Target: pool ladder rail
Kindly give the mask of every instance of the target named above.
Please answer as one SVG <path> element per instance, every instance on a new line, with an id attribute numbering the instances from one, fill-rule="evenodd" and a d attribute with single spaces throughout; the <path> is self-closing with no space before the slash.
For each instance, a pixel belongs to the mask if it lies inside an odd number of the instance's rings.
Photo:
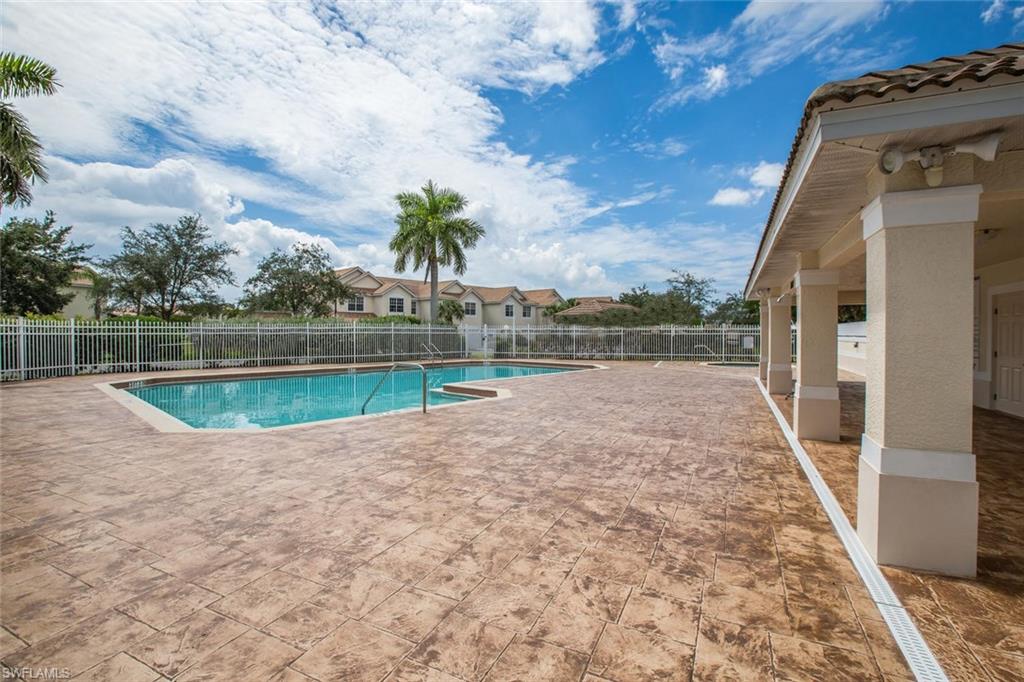
<path id="1" fill-rule="evenodd" d="M 421 343 L 421 347 L 426 351 L 428 360 L 434 365 L 434 357 L 436 352 L 438 362 L 443 363 L 444 355 L 442 351 L 433 343 Z"/>
<path id="2" fill-rule="evenodd" d="M 393 373 L 396 368 L 405 367 L 418 368 L 421 373 L 422 397 L 422 411 L 425 415 L 427 411 L 427 372 L 425 366 L 419 363 L 407 362 L 395 362 L 381 378 L 374 387 L 362 405 L 360 414 L 365 415 L 366 407 L 387 378 Z"/>

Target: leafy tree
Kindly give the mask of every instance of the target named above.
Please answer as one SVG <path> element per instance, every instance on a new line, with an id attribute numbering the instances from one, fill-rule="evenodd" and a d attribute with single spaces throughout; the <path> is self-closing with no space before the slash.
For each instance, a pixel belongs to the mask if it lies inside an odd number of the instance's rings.
<path id="1" fill-rule="evenodd" d="M 574 298 L 570 298 L 563 301 L 550 304 L 544 307 L 543 312 L 545 316 L 553 316 L 558 313 L 578 305 L 578 299 Z"/>
<path id="2" fill-rule="evenodd" d="M 641 308 L 652 300 L 657 294 L 649 290 L 646 284 L 643 284 L 639 287 L 634 287 L 628 292 L 621 293 L 619 297 L 619 302 L 635 306 Z"/>
<path id="3" fill-rule="evenodd" d="M 42 145 L 31 131 L 25 118 L 8 100 L 12 98 L 54 94 L 59 86 L 54 68 L 37 59 L 2 51 L 0 58 L 0 114 L 0 205 L 28 205 L 32 198 L 31 186 L 37 178 L 44 183 L 47 179 L 46 168 L 42 161 Z"/>
<path id="4" fill-rule="evenodd" d="M 359 324 L 374 325 L 388 325 L 392 324 L 399 325 L 418 325 L 422 324 L 422 320 L 418 316 L 396 314 L 379 317 L 371 317 L 361 318 L 358 320 Z"/>
<path id="5" fill-rule="evenodd" d="M 458 301 L 451 299 L 446 299 L 440 302 L 437 321 L 443 324 L 453 325 L 460 321 L 464 318 L 464 307 Z"/>
<path id="6" fill-rule="evenodd" d="M 683 303 L 689 306 L 696 312 L 697 322 L 701 322 L 713 303 L 714 282 L 713 278 L 699 278 L 688 272 L 682 272 L 678 270 L 673 270 L 673 276 L 667 280 L 669 294 L 670 293 L 680 297 Z"/>
<path id="7" fill-rule="evenodd" d="M 217 300 L 205 300 L 192 303 L 185 303 L 179 306 L 180 314 L 190 318 L 224 318 L 231 319 L 241 317 L 244 312 L 240 307 L 235 304 Z"/>
<path id="8" fill-rule="evenodd" d="M 74 295 L 69 293 L 62 293 L 60 289 L 69 285 L 74 272 L 88 261 L 84 253 L 92 246 L 68 242 L 71 226 L 57 226 L 54 212 L 48 211 L 42 221 L 28 218 L 11 218 L 0 232 L 0 308 L 4 313 L 22 315 L 29 313 L 46 315 L 58 313 Z"/>
<path id="9" fill-rule="evenodd" d="M 138 315 L 145 305 L 151 306 L 163 320 L 170 320 L 182 304 L 216 299 L 215 286 L 235 283 L 226 258 L 238 252 L 223 242 L 212 241 L 210 231 L 198 215 L 181 216 L 176 224 L 156 223 L 142 231 L 136 231 L 129 227 L 122 228 L 122 252 L 103 262 L 105 273 L 113 282 L 112 290 L 116 298 L 134 307 Z"/>
<path id="10" fill-rule="evenodd" d="M 862 321 L 866 320 L 866 305 L 840 305 L 838 312 L 838 323 Z"/>
<path id="11" fill-rule="evenodd" d="M 724 300 L 718 302 L 714 309 L 707 317 L 707 321 L 716 324 L 755 325 L 760 323 L 759 301 L 747 301 L 743 294 L 741 292 L 728 294 Z"/>
<path id="12" fill-rule="evenodd" d="M 108 277 L 91 269 L 86 270 L 84 274 L 91 281 L 90 290 L 90 295 L 93 301 L 93 310 L 94 316 L 97 320 L 101 319 L 108 309 L 109 304 L 113 291 L 113 281 Z"/>
<path id="13" fill-rule="evenodd" d="M 396 255 L 395 270 L 399 273 L 405 272 L 411 263 L 413 271 L 425 268 L 424 283 L 429 279 L 431 284 L 431 320 L 438 320 L 438 269 L 440 265 L 451 267 L 456 275 L 464 275 L 467 265 L 464 249 L 473 248 L 486 231 L 478 222 L 460 215 L 469 203 L 465 197 L 452 189 L 437 187 L 431 179 L 422 188 L 422 193 L 404 192 L 395 196 L 400 212 L 395 219 L 397 229 L 389 244 L 389 248 Z"/>
<path id="14" fill-rule="evenodd" d="M 256 273 L 246 282 L 244 303 L 247 307 L 268 310 L 286 310 L 293 316 L 325 316 L 330 313 L 335 302 L 352 296 L 352 289 L 340 282 L 333 270 L 329 255 L 319 244 L 296 243 L 287 251 L 276 249 L 259 262 Z"/>

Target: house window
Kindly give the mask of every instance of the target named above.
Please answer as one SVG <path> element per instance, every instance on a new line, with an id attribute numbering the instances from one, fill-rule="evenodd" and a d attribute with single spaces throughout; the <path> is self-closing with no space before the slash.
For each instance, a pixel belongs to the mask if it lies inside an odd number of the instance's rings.
<path id="1" fill-rule="evenodd" d="M 389 312 L 393 313 L 404 314 L 404 299 L 397 297 L 389 298 Z"/>
<path id="2" fill-rule="evenodd" d="M 514 304 L 505 304 L 505 317 L 514 317 Z"/>
<path id="3" fill-rule="evenodd" d="M 522 318 L 530 318 L 532 315 L 532 306 L 524 305 L 522 309 Z"/>
<path id="4" fill-rule="evenodd" d="M 464 316 L 475 316 L 477 313 L 477 307 L 476 302 L 466 301 L 464 304 Z"/>
<path id="5" fill-rule="evenodd" d="M 418 305 L 416 300 L 412 300 L 411 303 L 411 314 L 413 315 L 417 315 L 417 313 Z"/>
<path id="6" fill-rule="evenodd" d="M 364 297 L 360 296 L 356 296 L 347 301 L 347 310 L 350 312 L 362 312 L 365 310 L 365 306 Z"/>

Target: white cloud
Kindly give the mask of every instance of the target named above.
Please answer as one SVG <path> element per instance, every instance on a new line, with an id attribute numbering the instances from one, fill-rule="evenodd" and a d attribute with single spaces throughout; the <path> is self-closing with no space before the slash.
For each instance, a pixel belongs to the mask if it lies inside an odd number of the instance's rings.
<path id="1" fill-rule="evenodd" d="M 988 6 L 983 10 L 980 16 L 983 22 L 987 24 L 992 23 L 1000 19 L 1006 8 L 1006 4 L 1005 0 L 992 0 Z"/>
<path id="2" fill-rule="evenodd" d="M 706 100 L 748 83 L 758 76 L 805 56 L 820 60 L 829 59 L 829 66 L 838 66 L 845 73 L 853 68 L 859 68 L 880 58 L 892 59 L 892 46 L 859 47 L 852 62 L 845 53 L 854 28 L 872 25 L 886 10 L 882 0 L 867 0 L 861 2 L 775 2 L 768 0 L 754 0 L 725 28 L 704 35 L 681 38 L 666 31 L 654 38 L 652 48 L 656 60 L 672 82 L 671 88 L 654 107 L 660 109 L 685 104 L 692 100 Z"/>
<path id="3" fill-rule="evenodd" d="M 639 12 L 636 0 L 620 0 L 618 4 L 618 26 L 619 30 L 624 30 L 632 26 L 636 23 L 639 16 Z"/>
<path id="4" fill-rule="evenodd" d="M 749 171 L 749 177 L 752 184 L 758 187 L 767 188 L 774 188 L 778 186 L 781 180 L 784 169 L 784 164 L 780 163 L 772 163 L 761 161 Z"/>
<path id="5" fill-rule="evenodd" d="M 756 188 L 744 189 L 733 187 L 726 187 L 718 190 L 709 202 L 709 204 L 717 206 L 749 206 L 754 204 L 761 199 L 764 194 L 764 190 Z"/>
<path id="6" fill-rule="evenodd" d="M 232 240 L 242 252 L 236 265 L 242 279 L 265 250 L 312 237 L 328 241 L 339 264 L 353 262 L 380 269 L 392 261 L 384 248 L 392 230 L 393 194 L 418 187 L 429 177 L 470 197 L 469 213 L 488 228 L 485 247 L 470 255 L 470 278 L 496 283 L 497 272 L 518 284 L 543 286 L 541 274 L 567 282 L 601 283 L 593 258 L 584 249 L 541 260 L 552 267 L 526 269 L 522 282 L 500 257 L 505 251 L 530 256 L 529 244 L 550 244 L 588 218 L 616 207 L 637 205 L 656 197 L 641 194 L 600 206 L 568 177 L 570 158 L 533 159 L 497 140 L 503 114 L 484 94 L 485 88 L 512 88 L 531 95 L 567 84 L 606 59 L 598 47 L 600 11 L 584 3 L 354 3 L 338 6 L 290 4 L 79 4 L 13 3 L 4 10 L 5 48 L 33 54 L 56 66 L 63 87 L 57 96 L 19 103 L 51 154 L 51 184 L 37 187 L 34 211 L 53 208 L 103 254 L 116 249 L 118 227 L 172 219 L 199 209 L 221 237 Z M 255 202 L 299 216 L 295 223 L 316 224 L 319 236 L 253 217 L 245 211 L 245 202 Z M 573 264 L 571 276 L 554 266 L 560 259 Z M 182 151 L 168 152 L 167 140 Z M 241 155 L 254 169 L 238 164 Z"/>
<path id="7" fill-rule="evenodd" d="M 750 206 L 756 204 L 768 191 L 776 188 L 780 182 L 784 169 L 784 165 L 780 163 L 772 163 L 761 160 L 755 166 L 741 166 L 736 173 L 749 181 L 750 186 L 746 188 L 730 186 L 719 189 L 708 203 L 717 206 Z"/>
<path id="8" fill-rule="evenodd" d="M 673 158 L 681 156 L 689 150 L 689 145 L 682 140 L 676 137 L 669 137 L 659 141 L 652 141 L 638 142 L 630 145 L 630 148 L 640 153 L 653 158 Z"/>

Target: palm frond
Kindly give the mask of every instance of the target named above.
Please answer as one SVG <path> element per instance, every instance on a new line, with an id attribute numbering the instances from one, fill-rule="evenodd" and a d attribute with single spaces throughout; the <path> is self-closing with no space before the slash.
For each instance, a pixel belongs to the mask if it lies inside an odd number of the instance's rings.
<path id="1" fill-rule="evenodd" d="M 0 95 L 4 98 L 40 95 L 51 95 L 55 93 L 60 84 L 56 77 L 56 69 L 42 61 L 34 58 L 3 51 L 0 55 Z"/>
<path id="2" fill-rule="evenodd" d="M 5 205 L 26 205 L 31 202 L 32 194 L 29 186 L 37 179 L 47 181 L 46 169 L 42 159 L 42 146 L 29 128 L 26 119 L 9 104 L 0 102 L 0 163 L 4 164 L 0 178 L 0 195 Z"/>

